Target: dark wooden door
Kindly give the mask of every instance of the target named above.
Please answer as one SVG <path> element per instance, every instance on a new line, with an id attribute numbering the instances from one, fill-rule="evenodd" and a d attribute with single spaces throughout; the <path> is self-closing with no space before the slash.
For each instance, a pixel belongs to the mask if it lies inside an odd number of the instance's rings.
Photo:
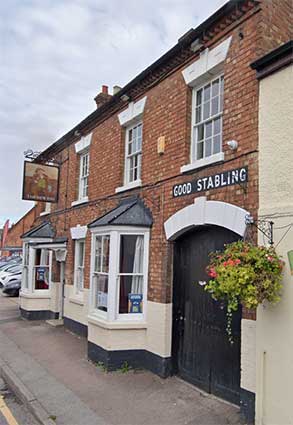
<path id="1" fill-rule="evenodd" d="M 240 376 L 240 340 L 241 310 L 234 314 L 232 326 L 234 341 L 233 346 L 229 343 L 226 331 L 226 308 L 218 302 L 214 301 L 211 297 L 198 282 L 203 281 L 208 281 L 208 276 L 206 272 L 210 252 L 223 249 L 225 243 L 236 241 L 240 237 L 229 230 L 216 226 L 202 226 L 197 230 L 184 235 L 176 241 L 174 255 L 173 326 L 173 365 L 175 372 L 184 379 L 209 392 L 235 403 L 239 404 Z"/>

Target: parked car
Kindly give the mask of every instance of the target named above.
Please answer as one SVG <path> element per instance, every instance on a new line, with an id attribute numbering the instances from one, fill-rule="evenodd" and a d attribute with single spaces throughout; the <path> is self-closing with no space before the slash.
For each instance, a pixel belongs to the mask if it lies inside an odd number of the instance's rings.
<path id="1" fill-rule="evenodd" d="M 7 266 L 9 267 L 5 268 L 0 271 L 0 284 L 2 283 L 2 279 L 5 278 L 5 277 L 15 273 L 21 273 L 22 269 L 22 266 L 20 265 L 13 265 L 11 266 Z"/>
<path id="2" fill-rule="evenodd" d="M 12 281 L 5 286 L 2 291 L 5 294 L 9 296 L 19 296 L 19 292 L 21 287 L 21 280 L 20 279 Z"/>
<path id="3" fill-rule="evenodd" d="M 0 279 L 0 286 L 4 286 L 4 287 L 11 282 L 17 280 L 21 280 L 22 275 L 22 271 L 18 271 L 14 273 L 7 273 L 3 278 L 3 275 Z"/>

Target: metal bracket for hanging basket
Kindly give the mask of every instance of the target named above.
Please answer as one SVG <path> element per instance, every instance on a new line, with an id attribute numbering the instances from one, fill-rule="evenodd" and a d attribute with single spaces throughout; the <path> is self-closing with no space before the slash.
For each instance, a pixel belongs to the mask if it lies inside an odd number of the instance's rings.
<path id="1" fill-rule="evenodd" d="M 254 220 L 252 216 L 248 215 L 245 217 L 245 221 L 246 225 L 254 225 L 264 236 L 268 238 L 270 246 L 274 244 L 273 237 L 273 228 L 274 222 L 261 219 L 259 220 Z"/>

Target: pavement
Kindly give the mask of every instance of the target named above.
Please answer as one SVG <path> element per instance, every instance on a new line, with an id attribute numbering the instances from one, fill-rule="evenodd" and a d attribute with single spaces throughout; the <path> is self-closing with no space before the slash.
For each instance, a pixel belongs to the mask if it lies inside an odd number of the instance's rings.
<path id="1" fill-rule="evenodd" d="M 239 408 L 203 392 L 176 377 L 162 379 L 148 371 L 106 372 L 100 367 L 87 360 L 87 340 L 75 335 L 62 327 L 53 327 L 42 321 L 27 321 L 20 318 L 18 308 L 17 299 L 0 296 L 0 372 L 7 383 L 38 420 L 38 423 L 49 425 L 181 425 L 241 425 Z"/>
<path id="2" fill-rule="evenodd" d="M 40 425 L 33 416 L 24 405 L 11 391 L 7 386 L 4 381 L 0 377 L 0 425 Z"/>

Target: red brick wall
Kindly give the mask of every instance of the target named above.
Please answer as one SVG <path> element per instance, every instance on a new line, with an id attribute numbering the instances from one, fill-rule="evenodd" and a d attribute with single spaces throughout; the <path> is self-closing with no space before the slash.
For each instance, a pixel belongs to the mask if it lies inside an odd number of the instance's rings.
<path id="1" fill-rule="evenodd" d="M 8 247 L 22 247 L 22 240 L 21 238 L 22 234 L 29 230 L 33 226 L 36 219 L 45 206 L 40 203 L 36 206 L 35 206 L 30 210 L 16 223 L 10 228 L 7 237 L 5 244 Z"/>
<path id="2" fill-rule="evenodd" d="M 66 264 L 66 282 L 73 284 L 73 269 L 74 249 L 70 234 L 70 228 L 78 224 L 85 225 L 117 205 L 118 199 L 138 193 L 152 212 L 154 221 L 151 231 L 150 261 L 148 299 L 157 302 L 170 302 L 172 297 L 172 244 L 166 241 L 163 225 L 167 218 L 180 209 L 192 203 L 195 195 L 175 199 L 171 196 L 173 185 L 211 174 L 248 165 L 249 180 L 245 190 L 239 186 L 232 186 L 205 192 L 198 195 L 234 204 L 246 209 L 256 218 L 258 207 L 258 84 L 254 73 L 249 64 L 256 59 L 260 51 L 268 49 L 268 40 L 264 35 L 260 36 L 259 24 L 265 20 L 261 13 L 267 13 L 269 9 L 264 5 L 264 12 L 254 11 L 242 18 L 238 26 L 234 24 L 228 32 L 216 34 L 213 40 L 206 43 L 213 46 L 223 40 L 223 36 L 233 36 L 224 71 L 225 79 L 225 91 L 223 123 L 223 144 L 226 161 L 222 164 L 213 165 L 185 176 L 180 173 L 180 167 L 189 163 L 191 124 L 191 89 L 186 86 L 181 71 L 186 65 L 162 81 L 147 92 L 147 100 L 143 118 L 143 134 L 142 187 L 117 195 L 114 190 L 123 184 L 124 156 L 125 135 L 119 124 L 117 115 L 113 115 L 94 130 L 90 152 L 89 203 L 72 208 L 71 203 L 76 200 L 78 191 L 79 159 L 72 144 L 59 155 L 62 162 L 61 170 L 59 203 L 54 207 L 50 217 L 57 230 L 58 236 L 68 236 L 68 254 Z M 90 236 L 89 231 L 86 243 L 85 286 L 89 288 L 90 248 Z M 166 137 L 165 153 L 161 156 L 157 154 L 157 139 L 160 135 Z M 237 151 L 230 151 L 225 143 L 232 139 L 238 140 L 239 146 Z M 270 33 L 270 38 L 275 42 L 276 32 Z M 268 29 L 268 25 L 262 25 L 264 32 Z"/>

